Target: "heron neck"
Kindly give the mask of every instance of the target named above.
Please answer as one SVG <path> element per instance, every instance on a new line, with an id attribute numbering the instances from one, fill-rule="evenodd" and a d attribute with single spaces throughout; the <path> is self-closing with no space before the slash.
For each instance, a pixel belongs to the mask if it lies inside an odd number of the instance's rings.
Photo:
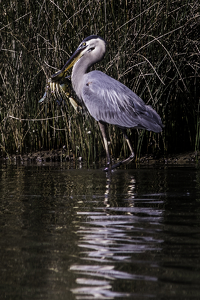
<path id="1" fill-rule="evenodd" d="M 79 99 L 82 99 L 81 94 L 83 82 L 83 78 L 84 76 L 88 71 L 91 65 L 91 61 L 90 63 L 87 58 L 84 57 L 84 61 L 83 59 L 79 59 L 79 61 L 77 61 L 73 67 L 72 74 L 71 79 L 72 77 L 72 84 L 73 88 Z"/>

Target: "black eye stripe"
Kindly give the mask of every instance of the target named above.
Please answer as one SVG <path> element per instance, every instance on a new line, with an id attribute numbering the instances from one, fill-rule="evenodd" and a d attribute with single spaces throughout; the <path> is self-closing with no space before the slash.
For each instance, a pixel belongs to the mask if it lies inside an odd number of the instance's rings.
<path id="1" fill-rule="evenodd" d="M 88 50 L 91 51 L 92 51 L 96 48 L 94 47 L 92 47 Z"/>

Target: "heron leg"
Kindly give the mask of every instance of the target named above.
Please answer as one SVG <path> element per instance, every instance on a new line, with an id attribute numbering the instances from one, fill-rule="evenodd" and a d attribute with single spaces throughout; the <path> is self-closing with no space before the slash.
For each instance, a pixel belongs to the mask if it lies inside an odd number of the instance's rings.
<path id="1" fill-rule="evenodd" d="M 112 166 L 112 169 L 114 169 L 122 165 L 128 164 L 129 163 L 133 160 L 135 156 L 133 148 L 128 137 L 126 133 L 126 130 L 124 129 L 122 129 L 122 131 L 126 140 L 127 143 L 130 150 L 131 154 L 129 157 L 124 160 L 117 163 Z"/>
<path id="2" fill-rule="evenodd" d="M 106 128 L 105 123 L 104 123 L 100 121 L 99 120 L 99 125 L 103 138 L 105 148 L 106 152 L 107 164 L 108 167 L 104 169 L 106 170 L 103 171 L 108 171 L 110 168 L 110 162 L 111 164 L 110 158 L 108 146 L 108 142 L 106 132 Z"/>
<path id="3" fill-rule="evenodd" d="M 131 153 L 130 157 L 134 158 L 135 155 L 134 152 L 133 148 L 128 137 L 126 133 L 126 131 L 127 130 L 123 129 L 122 130 L 123 133 L 129 148 Z"/>

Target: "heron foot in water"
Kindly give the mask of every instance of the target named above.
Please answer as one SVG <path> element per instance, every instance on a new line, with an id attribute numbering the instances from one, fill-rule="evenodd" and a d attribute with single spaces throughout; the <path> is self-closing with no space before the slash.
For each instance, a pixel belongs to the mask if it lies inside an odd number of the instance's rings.
<path id="1" fill-rule="evenodd" d="M 113 170 L 122 165 L 125 165 L 130 163 L 134 158 L 135 156 L 133 151 L 130 156 L 124 160 L 117 163 L 113 165 L 112 166 L 109 162 L 108 167 L 107 166 L 104 170 L 104 172 L 109 172 Z"/>

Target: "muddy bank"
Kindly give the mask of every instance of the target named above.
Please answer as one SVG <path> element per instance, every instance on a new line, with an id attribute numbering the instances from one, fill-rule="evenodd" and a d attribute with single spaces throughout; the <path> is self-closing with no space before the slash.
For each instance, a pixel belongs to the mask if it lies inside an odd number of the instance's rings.
<path id="1" fill-rule="evenodd" d="M 51 151 L 39 151 L 34 153 L 30 153 L 21 155 L 13 155 L 5 157 L 1 157 L 0 160 L 3 161 L 9 160 L 10 161 L 17 161 L 34 163 L 34 162 L 38 163 L 59 162 L 84 162 L 82 158 L 83 157 L 75 157 L 74 154 L 69 155 L 67 150 L 53 150 Z M 190 152 L 186 152 L 188 153 L 172 154 L 165 156 L 161 156 L 158 158 L 156 158 L 149 154 L 141 157 L 137 162 L 138 163 L 142 165 L 163 164 L 197 164 L 200 158 L 200 153 Z M 106 159 L 102 158 L 102 163 L 104 163 Z M 120 159 L 116 159 L 115 161 L 119 160 Z"/>
<path id="2" fill-rule="evenodd" d="M 162 156 L 158 158 L 155 158 L 151 155 L 147 155 L 143 157 L 141 157 L 139 161 L 141 165 L 142 164 L 154 164 L 158 163 L 163 164 L 197 164 L 200 158 L 200 153 L 190 152 L 185 152 L 187 153 L 174 154 L 170 154 L 166 156 Z"/>

